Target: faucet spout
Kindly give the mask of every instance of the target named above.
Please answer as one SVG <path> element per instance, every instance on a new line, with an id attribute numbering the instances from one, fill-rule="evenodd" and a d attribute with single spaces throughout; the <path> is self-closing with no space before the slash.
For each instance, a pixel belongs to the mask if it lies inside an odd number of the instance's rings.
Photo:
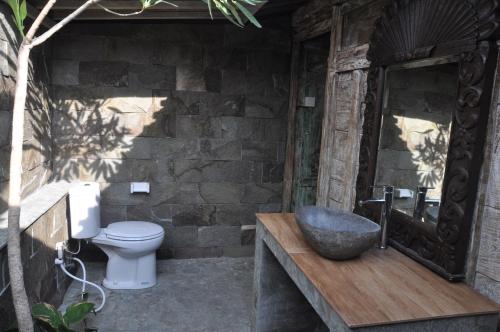
<path id="1" fill-rule="evenodd" d="M 380 219 L 381 233 L 380 240 L 378 246 L 381 249 L 387 249 L 387 227 L 391 217 L 392 209 L 394 194 L 394 186 L 383 186 L 384 193 L 384 197 L 381 199 L 373 199 L 361 200 L 358 202 L 361 207 L 368 204 L 381 204 L 382 206 Z"/>

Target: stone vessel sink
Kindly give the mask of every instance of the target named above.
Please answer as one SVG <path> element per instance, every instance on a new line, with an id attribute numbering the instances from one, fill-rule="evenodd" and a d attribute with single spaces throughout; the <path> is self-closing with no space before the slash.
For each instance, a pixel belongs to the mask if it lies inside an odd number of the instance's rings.
<path id="1" fill-rule="evenodd" d="M 355 258 L 373 246 L 378 241 L 380 233 L 380 226 L 368 219 L 355 214 L 334 209 L 330 209 L 312 206 L 307 206 L 299 209 L 295 213 L 297 222 L 304 235 L 305 239 L 317 253 L 327 258 L 335 260 L 345 260 Z"/>

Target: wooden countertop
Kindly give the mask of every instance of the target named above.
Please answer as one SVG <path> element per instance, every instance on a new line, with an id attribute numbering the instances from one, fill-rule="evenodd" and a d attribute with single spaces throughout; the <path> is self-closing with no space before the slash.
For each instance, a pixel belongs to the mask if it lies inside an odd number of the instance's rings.
<path id="1" fill-rule="evenodd" d="M 332 261 L 319 256 L 305 241 L 295 219 L 294 214 L 257 214 L 258 219 L 311 282 L 318 290 L 332 308 L 350 328 L 451 317 L 470 316 L 500 312 L 500 306 L 480 294 L 464 283 L 450 283 L 411 259 L 392 248 L 385 250 L 373 249 L 365 253 L 359 258 L 347 261 Z"/>

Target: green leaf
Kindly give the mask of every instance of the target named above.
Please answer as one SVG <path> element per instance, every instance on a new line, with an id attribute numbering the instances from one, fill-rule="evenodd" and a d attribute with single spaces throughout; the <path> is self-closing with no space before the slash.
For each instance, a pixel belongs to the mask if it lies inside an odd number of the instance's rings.
<path id="1" fill-rule="evenodd" d="M 41 303 L 39 304 L 35 304 L 32 308 L 32 314 L 35 319 L 42 321 L 48 324 L 52 327 L 57 329 L 59 326 L 64 325 L 63 318 L 57 309 L 53 306 L 49 304 L 45 303 Z"/>
<path id="2" fill-rule="evenodd" d="M 26 4 L 25 0 L 22 0 L 22 3 L 19 3 L 19 0 L 7 0 L 8 4 L 11 9 L 13 13 L 13 19 L 16 25 L 22 36 L 24 36 L 24 19 L 25 19 L 27 15 Z"/>
<path id="3" fill-rule="evenodd" d="M 22 0 L 21 4 L 20 5 L 20 17 L 22 22 L 24 22 L 24 21 L 27 16 L 27 5 L 26 0 Z"/>
<path id="4" fill-rule="evenodd" d="M 239 3 L 237 2 L 235 2 L 235 4 L 239 9 L 248 19 L 252 24 L 259 28 L 263 28 L 262 27 L 261 25 L 249 10 Z"/>
<path id="5" fill-rule="evenodd" d="M 87 315 L 93 311 L 95 304 L 90 302 L 82 302 L 80 303 L 73 304 L 68 307 L 63 317 L 64 322 L 66 326 L 82 321 Z"/>

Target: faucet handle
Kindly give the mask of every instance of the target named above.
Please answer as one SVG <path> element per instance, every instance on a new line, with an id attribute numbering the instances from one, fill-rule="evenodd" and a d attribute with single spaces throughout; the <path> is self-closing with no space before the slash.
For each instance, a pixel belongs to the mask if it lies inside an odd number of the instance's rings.
<path id="1" fill-rule="evenodd" d="M 418 186 L 417 186 L 417 192 L 428 192 L 426 191 L 436 189 L 435 187 Z"/>

